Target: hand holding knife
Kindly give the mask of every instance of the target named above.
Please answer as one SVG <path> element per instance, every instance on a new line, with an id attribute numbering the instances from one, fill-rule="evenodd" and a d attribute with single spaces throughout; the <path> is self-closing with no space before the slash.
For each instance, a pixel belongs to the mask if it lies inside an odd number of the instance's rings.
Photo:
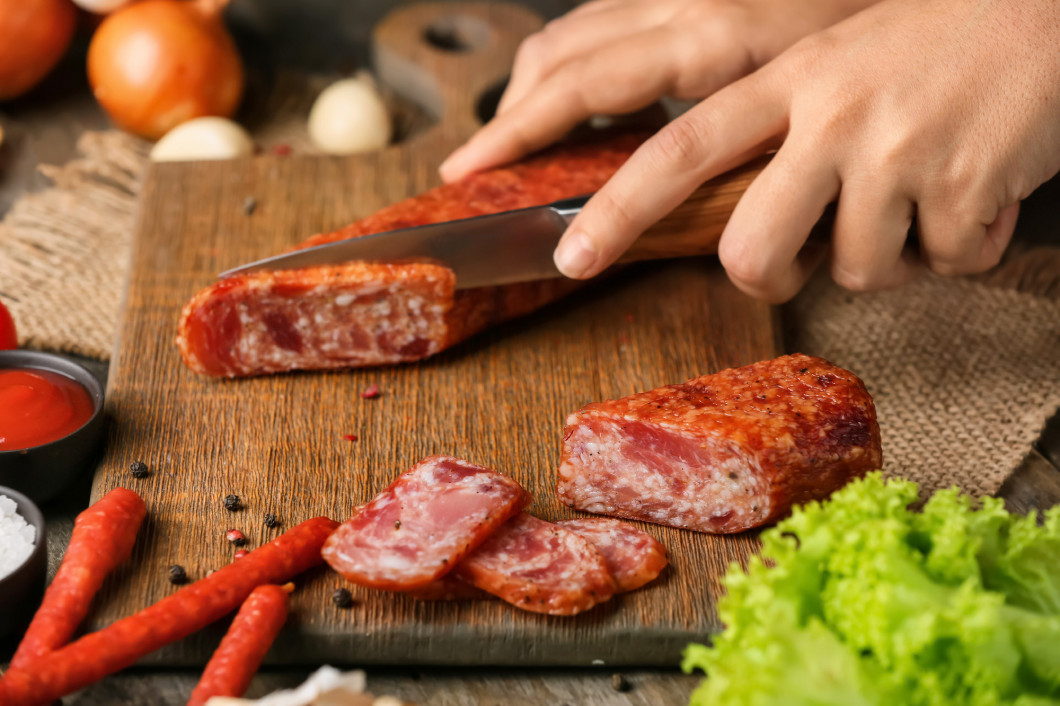
<path id="1" fill-rule="evenodd" d="M 221 273 L 221 278 L 261 270 L 283 270 L 356 261 L 398 261 L 414 259 L 430 259 L 444 264 L 455 272 L 458 290 L 561 277 L 553 261 L 553 251 L 570 222 L 588 200 L 588 195 L 541 206 L 363 236 L 294 251 L 256 261 Z M 619 263 L 687 256 L 714 254 L 725 225 L 741 195 L 769 159 L 760 158 L 705 183 L 682 204 L 641 236 L 620 259 Z"/>

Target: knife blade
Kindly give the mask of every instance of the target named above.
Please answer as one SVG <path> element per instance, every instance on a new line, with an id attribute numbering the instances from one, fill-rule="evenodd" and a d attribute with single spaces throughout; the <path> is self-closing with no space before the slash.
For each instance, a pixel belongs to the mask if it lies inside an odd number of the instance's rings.
<path id="1" fill-rule="evenodd" d="M 259 260 L 221 273 L 220 278 L 261 270 L 293 269 L 359 260 L 387 262 L 418 259 L 437 260 L 454 271 L 458 288 L 463 289 L 561 277 L 553 262 L 552 254 L 568 224 L 590 198 L 586 195 L 539 206 L 367 235 L 315 246 Z"/>
<path id="2" fill-rule="evenodd" d="M 458 290 L 561 277 L 553 262 L 553 252 L 566 228 L 591 196 L 585 195 L 540 206 L 396 230 L 353 238 L 293 251 L 259 260 L 222 272 L 220 278 L 263 270 L 283 270 L 344 263 L 356 260 L 386 262 L 419 259 L 438 261 L 454 270 Z M 641 236 L 618 262 L 624 262 L 715 253 L 720 235 L 740 196 L 769 159 L 761 158 L 703 184 L 682 204 Z"/>

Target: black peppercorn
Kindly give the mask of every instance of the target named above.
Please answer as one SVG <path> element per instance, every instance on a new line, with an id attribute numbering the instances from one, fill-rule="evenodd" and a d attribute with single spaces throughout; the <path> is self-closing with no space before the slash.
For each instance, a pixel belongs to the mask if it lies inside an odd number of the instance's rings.
<path id="1" fill-rule="evenodd" d="M 186 570 L 180 565 L 173 564 L 169 567 L 168 571 L 170 583 L 178 585 L 185 583 L 187 580 Z"/>
<path id="2" fill-rule="evenodd" d="M 275 514 L 267 512 L 265 512 L 263 518 L 264 525 L 268 528 L 272 528 L 276 527 L 279 523 Z"/>
<path id="3" fill-rule="evenodd" d="M 149 474 L 149 467 L 142 461 L 135 461 L 130 464 L 130 472 L 133 477 L 139 479 L 146 478 Z"/>
<path id="4" fill-rule="evenodd" d="M 243 507 L 239 496 L 234 494 L 230 494 L 225 496 L 223 503 L 225 509 L 234 512 L 239 510 Z"/>
<path id="5" fill-rule="evenodd" d="M 349 608 L 353 606 L 354 602 L 351 592 L 345 588 L 338 588 L 333 592 L 332 599 L 335 606 L 339 608 Z"/>

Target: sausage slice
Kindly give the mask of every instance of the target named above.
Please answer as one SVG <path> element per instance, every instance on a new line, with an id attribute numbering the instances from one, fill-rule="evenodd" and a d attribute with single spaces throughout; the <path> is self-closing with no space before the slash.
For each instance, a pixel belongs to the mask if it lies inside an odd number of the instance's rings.
<path id="1" fill-rule="evenodd" d="M 452 456 L 430 456 L 401 475 L 382 493 L 362 507 L 327 540 L 322 551 L 324 558 L 332 568 L 354 583 L 375 588 L 406 591 L 423 587 L 446 574 L 467 554 L 485 541 L 490 534 L 529 503 L 531 498 L 516 481 L 489 469 Z"/>
<path id="2" fill-rule="evenodd" d="M 668 564 L 665 547 L 649 534 L 629 523 L 610 518 L 580 518 L 556 522 L 558 526 L 573 531 L 591 543 L 603 557 L 619 592 L 627 592 L 639 588 L 655 579 Z"/>
<path id="3" fill-rule="evenodd" d="M 454 570 L 456 576 L 524 610 L 555 615 L 574 615 L 610 599 L 617 590 L 603 556 L 584 538 L 572 531 L 523 513 L 502 526 Z"/>

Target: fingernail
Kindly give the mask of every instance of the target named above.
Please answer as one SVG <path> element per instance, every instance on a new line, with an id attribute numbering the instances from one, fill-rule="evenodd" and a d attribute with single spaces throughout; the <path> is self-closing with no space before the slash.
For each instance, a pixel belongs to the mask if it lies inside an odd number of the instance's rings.
<path id="1" fill-rule="evenodd" d="M 596 262 L 598 256 L 595 250 L 590 248 L 584 235 L 577 233 L 569 236 L 558 247 L 554 255 L 554 262 L 561 273 L 570 278 L 582 278 Z"/>

